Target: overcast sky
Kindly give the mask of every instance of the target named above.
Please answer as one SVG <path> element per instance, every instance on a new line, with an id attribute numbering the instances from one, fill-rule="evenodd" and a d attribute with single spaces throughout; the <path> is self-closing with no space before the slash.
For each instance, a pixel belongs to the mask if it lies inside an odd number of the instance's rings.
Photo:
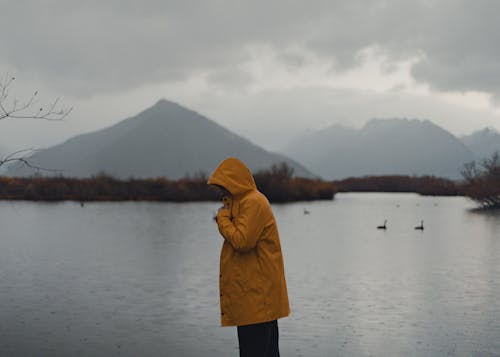
<path id="1" fill-rule="evenodd" d="M 99 129 L 133 115 L 164 98 L 198 111 L 234 131 L 269 149 L 278 149 L 300 132 L 339 123 L 359 127 L 371 118 L 400 117 L 428 119 L 459 136 L 487 126 L 500 130 L 500 86 L 499 1 L 422 0 L 270 1 L 205 0 L 151 1 L 46 1 L 0 0 L 0 75 L 15 75 L 16 79 L 11 88 L 11 97 L 28 98 L 34 90 L 39 90 L 42 105 L 59 96 L 64 106 L 73 106 L 74 110 L 64 122 L 44 122 L 8 119 L 0 120 L 0 150 L 50 146 L 78 133 Z"/>

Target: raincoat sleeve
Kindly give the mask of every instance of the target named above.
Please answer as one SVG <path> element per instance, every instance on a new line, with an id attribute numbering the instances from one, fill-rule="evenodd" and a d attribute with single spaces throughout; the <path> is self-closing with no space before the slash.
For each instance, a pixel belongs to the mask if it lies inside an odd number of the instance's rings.
<path id="1" fill-rule="evenodd" d="M 258 202 L 249 202 L 240 206 L 240 210 L 237 218 L 235 221 L 231 221 L 230 216 L 231 214 L 229 209 L 221 209 L 218 214 L 217 219 L 218 228 L 221 234 L 232 246 L 236 251 L 247 251 L 252 249 L 256 246 L 257 242 L 265 227 L 264 211 L 262 205 Z"/>

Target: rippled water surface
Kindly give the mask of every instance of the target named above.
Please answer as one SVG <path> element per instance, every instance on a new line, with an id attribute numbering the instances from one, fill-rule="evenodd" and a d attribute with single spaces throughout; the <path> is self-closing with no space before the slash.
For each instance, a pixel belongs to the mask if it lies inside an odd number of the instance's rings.
<path id="1" fill-rule="evenodd" d="M 500 214 L 474 213 L 470 209 L 474 205 L 464 198 L 422 197 L 411 194 L 339 194 L 334 201 L 273 206 L 280 232 L 292 313 L 290 317 L 279 320 L 281 356 L 435 356 L 500 356 Z M 22 202 L 0 202 L 0 356 L 238 356 L 236 328 L 221 328 L 219 319 L 218 260 L 222 241 L 211 218 L 218 203 L 87 203 L 84 207 L 72 202 L 53 204 Z M 422 218 L 425 228 L 424 232 L 413 230 Z M 386 232 L 375 229 L 388 219 Z M 310 215 L 303 215 L 304 207 L 311 211 Z"/>

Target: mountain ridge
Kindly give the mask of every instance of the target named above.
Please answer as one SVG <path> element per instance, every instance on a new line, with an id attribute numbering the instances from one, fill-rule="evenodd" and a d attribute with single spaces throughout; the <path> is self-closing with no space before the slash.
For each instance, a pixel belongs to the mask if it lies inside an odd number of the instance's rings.
<path id="1" fill-rule="evenodd" d="M 475 159 L 472 151 L 463 143 L 451 133 L 428 120 L 400 118 L 389 118 L 387 119 L 372 119 L 359 129 L 335 125 L 297 138 L 281 150 L 287 155 L 295 158 L 319 174 L 326 179 L 338 179 L 355 176 L 400 174 L 401 175 L 433 175 L 457 179 L 460 175 L 460 170 L 463 163 Z"/>
<path id="2" fill-rule="evenodd" d="M 474 152 L 477 160 L 482 160 L 489 157 L 496 151 L 500 152 L 500 133 L 496 130 L 492 128 L 485 128 L 473 132 L 471 134 L 460 137 L 461 141 Z"/>
<path id="3" fill-rule="evenodd" d="M 160 99 L 156 104 L 111 126 L 92 132 L 78 135 L 67 140 L 63 143 L 38 152 L 30 158 L 31 162 L 40 167 L 63 170 L 63 175 L 70 177 L 88 177 L 103 171 L 118 178 L 139 177 L 137 178 L 165 176 L 173 180 L 201 171 L 208 173 L 214 169 L 220 161 L 229 156 L 239 157 L 254 171 L 267 168 L 283 161 L 293 167 L 297 176 L 316 177 L 301 164 L 283 155 L 270 152 L 256 145 L 206 117 L 171 101 Z M 25 176 L 34 173 L 27 167 L 10 167 L 8 174 L 15 176 Z M 48 173 L 40 171 L 44 176 Z"/>

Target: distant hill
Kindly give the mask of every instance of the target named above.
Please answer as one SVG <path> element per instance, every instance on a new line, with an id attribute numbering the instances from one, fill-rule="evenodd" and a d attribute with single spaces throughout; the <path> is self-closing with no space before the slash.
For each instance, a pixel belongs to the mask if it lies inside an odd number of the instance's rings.
<path id="1" fill-rule="evenodd" d="M 372 119 L 361 130 L 337 125 L 299 137 L 282 150 L 285 154 L 298 160 L 312 170 L 318 173 L 325 179 L 338 179 L 354 176 L 395 174 L 410 175 L 433 175 L 451 178 L 459 178 L 463 163 L 474 159 L 474 154 L 457 138 L 445 130 L 427 120 L 389 119 Z"/>
<path id="2" fill-rule="evenodd" d="M 295 176 L 314 177 L 312 173 L 296 162 L 282 155 L 270 152 L 237 135 L 198 113 L 166 100 L 160 100 L 152 107 L 133 117 L 124 120 L 108 128 L 74 137 L 59 145 L 38 152 L 29 159 L 32 163 L 41 167 L 62 170 L 63 175 L 69 177 L 87 177 L 103 172 L 119 178 L 135 177 L 140 178 L 164 176 L 174 180 L 199 171 L 211 173 L 220 161 L 229 156 L 236 156 L 246 163 L 253 171 L 268 168 L 273 164 L 284 161 L 294 168 Z M 34 173 L 33 169 L 18 164 L 10 167 L 7 174 L 15 176 L 28 176 Z M 46 171 L 39 174 L 47 175 Z"/>
<path id="3" fill-rule="evenodd" d="M 500 133 L 493 129 L 489 128 L 485 128 L 485 129 L 477 131 L 469 135 L 461 137 L 462 142 L 476 155 L 477 159 L 481 160 L 485 158 L 489 157 L 496 151 L 500 152 Z"/>

